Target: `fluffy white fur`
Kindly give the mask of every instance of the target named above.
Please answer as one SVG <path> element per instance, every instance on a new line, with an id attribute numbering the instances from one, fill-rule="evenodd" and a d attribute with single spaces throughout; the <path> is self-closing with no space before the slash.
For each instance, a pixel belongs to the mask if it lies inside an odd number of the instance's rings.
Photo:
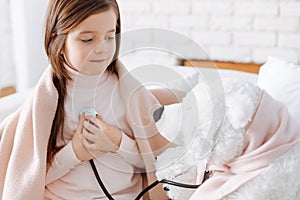
<path id="1" fill-rule="evenodd" d="M 239 80 L 226 79 L 221 82 L 216 82 L 208 84 L 199 84 L 184 98 L 182 104 L 183 121 L 177 139 L 182 145 L 172 149 L 168 149 L 158 157 L 156 165 L 157 171 L 156 175 L 159 180 L 163 179 L 167 179 L 184 183 L 194 184 L 198 184 L 196 167 L 198 160 L 204 160 L 212 164 L 222 164 L 242 154 L 244 139 L 245 128 L 249 124 L 257 106 L 259 99 L 261 90 L 256 86 L 250 83 Z M 297 183 L 288 181 L 287 174 L 294 173 L 298 176 L 300 176 L 300 164 L 293 149 L 287 153 L 270 165 L 262 174 L 227 197 L 230 199 L 295 199 L 295 196 L 289 197 L 291 193 L 300 198 L 299 190 L 300 186 L 300 177 L 299 177 Z M 168 196 L 172 199 L 188 199 L 191 195 L 193 190 L 165 185 L 169 188 Z"/>
<path id="2" fill-rule="evenodd" d="M 300 199 L 300 161 L 299 156 L 297 152 L 300 152 L 300 145 L 293 146 L 293 148 L 270 164 L 262 173 L 244 186 L 239 189 L 235 192 L 227 197 L 228 200 L 237 200 L 241 199 L 258 200 L 296 200 Z M 291 174 L 294 177 L 291 180 Z"/>

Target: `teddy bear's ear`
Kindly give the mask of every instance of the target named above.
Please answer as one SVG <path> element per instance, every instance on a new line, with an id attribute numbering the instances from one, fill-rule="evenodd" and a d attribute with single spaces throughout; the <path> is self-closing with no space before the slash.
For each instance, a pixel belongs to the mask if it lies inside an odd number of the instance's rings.
<path id="1" fill-rule="evenodd" d="M 164 110 L 164 106 L 161 106 L 161 107 L 154 111 L 153 116 L 154 122 L 156 122 L 160 120 L 163 112 Z"/>

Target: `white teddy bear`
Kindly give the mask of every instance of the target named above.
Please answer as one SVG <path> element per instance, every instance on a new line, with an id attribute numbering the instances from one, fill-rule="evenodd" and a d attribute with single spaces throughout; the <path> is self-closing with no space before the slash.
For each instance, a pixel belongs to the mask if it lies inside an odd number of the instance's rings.
<path id="1" fill-rule="evenodd" d="M 249 137 L 245 135 L 255 115 L 262 97 L 262 93 L 261 89 L 254 85 L 245 81 L 229 79 L 224 79 L 220 82 L 216 81 L 208 84 L 200 83 L 184 98 L 182 103 L 165 106 L 161 118 L 156 124 L 158 129 L 164 136 L 177 145 L 176 148 L 170 148 L 166 150 L 157 158 L 156 167 L 156 175 L 159 180 L 165 179 L 187 184 L 200 185 L 197 190 L 209 183 L 202 184 L 205 169 L 213 168 L 222 171 L 222 167 L 227 167 L 228 163 L 244 154 Z M 299 144 L 294 146 L 269 164 L 264 170 L 260 171 L 259 175 L 255 176 L 228 194 L 222 195 L 215 199 L 259 199 L 263 200 L 268 199 L 300 199 L 300 160 L 299 155 L 300 151 Z M 193 199 L 198 199 L 194 189 L 184 188 L 165 184 L 164 186 L 168 191 L 168 196 L 172 199 L 179 200 L 192 198 Z M 215 176 L 213 172 L 211 176 Z"/>

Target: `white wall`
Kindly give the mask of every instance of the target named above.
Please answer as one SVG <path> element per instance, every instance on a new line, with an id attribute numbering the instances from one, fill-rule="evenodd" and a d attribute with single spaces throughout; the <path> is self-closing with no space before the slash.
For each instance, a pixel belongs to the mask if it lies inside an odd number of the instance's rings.
<path id="1" fill-rule="evenodd" d="M 123 30 L 127 31 L 131 31 L 137 28 L 151 27 L 162 28 L 176 31 L 186 35 L 189 38 L 202 45 L 207 52 L 211 59 L 225 61 L 247 62 L 264 63 L 269 55 L 300 63 L 300 0 L 128 0 L 120 1 L 122 11 L 123 21 Z M 138 52 L 131 55 L 131 61 L 138 58 L 144 61 L 148 58 Z M 174 56 L 164 56 L 163 61 L 176 63 Z M 201 58 L 201 56 L 194 55 L 192 51 L 189 58 Z M 150 60 L 154 58 L 149 53 Z M 172 42 L 176 45 L 176 40 Z"/>
<path id="2" fill-rule="evenodd" d="M 25 0 L 10 0 L 10 10 L 11 22 L 13 41 L 13 46 L 14 64 L 16 71 L 16 82 L 17 90 L 23 90 L 34 86 L 47 66 L 48 61 L 47 60 L 43 45 L 44 18 L 48 0 Z"/>
<path id="3" fill-rule="evenodd" d="M 287 60 L 300 63 L 300 0 L 295 0 L 119 0 L 122 15 L 123 29 L 127 35 L 132 31 L 141 28 L 160 28 L 177 32 L 169 37 L 165 35 L 156 37 L 155 33 L 137 36 L 128 41 L 121 41 L 126 48 L 131 45 L 133 51 L 120 57 L 130 66 L 136 66 L 154 64 L 172 65 L 177 63 L 177 57 L 196 58 L 205 58 L 207 53 L 210 58 L 214 60 L 263 63 L 268 56 L 280 57 Z M 34 86 L 47 65 L 47 61 L 43 46 L 43 30 L 44 14 L 48 0 L 0 0 L 0 11 L 0 87 L 16 83 L 18 91 Z M 180 52 L 170 52 L 161 48 L 151 49 L 134 48 L 135 43 L 143 41 L 146 37 L 151 42 L 165 43 L 169 49 L 176 48 Z M 189 42 L 178 41 L 182 33 L 187 39 L 191 39 L 199 44 L 200 52 L 190 48 Z"/>
<path id="4" fill-rule="evenodd" d="M 3 88 L 8 86 L 15 85 L 15 75 L 14 77 L 15 72 L 13 64 L 12 53 L 12 49 L 11 45 L 12 41 L 11 30 L 9 14 L 9 0 L 1 0 L 0 3 L 0 56 L 0 88 Z"/>

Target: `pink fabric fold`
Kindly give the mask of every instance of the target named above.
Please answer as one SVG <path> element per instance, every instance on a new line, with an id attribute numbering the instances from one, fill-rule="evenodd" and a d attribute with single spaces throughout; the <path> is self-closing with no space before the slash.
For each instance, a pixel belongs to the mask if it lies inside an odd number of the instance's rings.
<path id="1" fill-rule="evenodd" d="M 1 162 L 0 167 L 0 199 L 44 199 L 44 194 L 46 171 L 46 161 L 47 145 L 57 105 L 58 93 L 52 81 L 52 72 L 51 67 L 48 67 L 42 76 L 31 97 L 27 99 L 21 108 L 1 122 L 0 127 L 0 158 Z M 136 137 L 138 146 L 144 160 L 149 183 L 155 180 L 154 171 L 154 156 L 148 141 L 148 137 L 158 133 L 154 122 L 152 118 L 152 112 L 160 106 L 158 102 L 152 94 L 142 86 L 143 85 L 131 75 L 122 64 L 118 64 L 118 69 L 120 80 L 120 85 L 122 92 L 122 97 L 126 105 L 128 121 Z"/>
<path id="2" fill-rule="evenodd" d="M 2 122 L 0 126 L 1 141 L 0 142 L 0 157 L 1 161 L 0 170 L 0 189 L 1 199 L 43 199 L 45 182 L 46 164 L 46 157 L 47 145 L 52 123 L 54 116 L 58 97 L 57 92 L 52 82 L 51 69 L 47 67 L 47 69 L 38 83 L 33 95 L 29 97 L 23 105 L 18 111 L 11 115 Z"/>
<path id="3" fill-rule="evenodd" d="M 299 144 L 300 140 L 300 126 L 299 122 L 292 118 L 285 106 L 281 103 L 273 99 L 270 95 L 263 91 L 256 111 L 253 116 L 252 121 L 248 126 L 245 135 L 245 142 L 243 154 L 236 158 L 225 164 L 226 167 L 217 167 L 214 169 L 221 169 L 220 171 L 216 171 L 212 177 L 208 179 L 205 183 L 196 190 L 191 199 L 222 199 L 242 186 L 260 174 L 268 165 L 281 156 L 294 146 Z M 198 174 L 203 173 L 203 167 L 199 166 Z"/>

